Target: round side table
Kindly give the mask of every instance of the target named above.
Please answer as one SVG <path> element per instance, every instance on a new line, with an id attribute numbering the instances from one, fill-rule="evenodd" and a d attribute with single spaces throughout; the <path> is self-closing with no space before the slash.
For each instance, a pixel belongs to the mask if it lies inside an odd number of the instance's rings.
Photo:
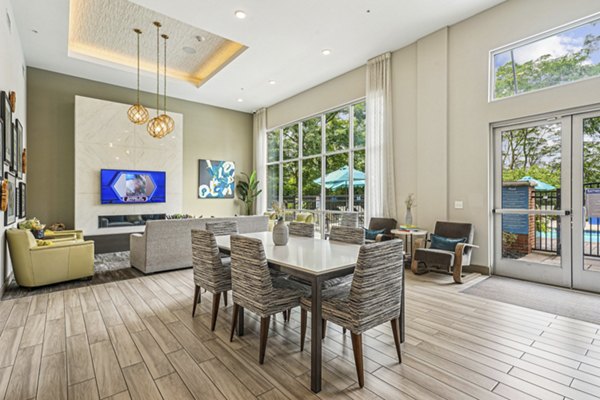
<path id="1" fill-rule="evenodd" d="M 412 230 L 397 229 L 391 230 L 391 234 L 397 237 L 402 237 L 406 239 L 404 240 L 405 246 L 405 265 L 410 265 L 412 258 L 412 254 L 414 246 L 414 236 L 425 236 L 428 234 L 428 230 L 418 229 L 419 228 Z"/>

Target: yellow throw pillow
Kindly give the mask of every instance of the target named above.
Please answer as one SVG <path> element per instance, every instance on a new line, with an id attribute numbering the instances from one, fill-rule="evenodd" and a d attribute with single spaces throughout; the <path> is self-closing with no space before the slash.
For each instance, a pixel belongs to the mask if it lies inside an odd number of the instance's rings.
<path id="1" fill-rule="evenodd" d="M 48 240 L 36 240 L 37 244 L 37 246 L 43 247 L 44 246 L 52 246 L 54 243 L 52 241 Z"/>
<path id="2" fill-rule="evenodd" d="M 55 234 L 55 232 L 49 229 L 46 229 L 44 232 L 44 236 L 47 237 L 54 236 Z"/>

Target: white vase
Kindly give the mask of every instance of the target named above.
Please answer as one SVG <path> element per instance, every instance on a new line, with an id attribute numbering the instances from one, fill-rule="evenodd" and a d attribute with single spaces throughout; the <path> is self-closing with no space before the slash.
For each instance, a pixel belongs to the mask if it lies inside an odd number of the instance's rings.
<path id="1" fill-rule="evenodd" d="M 289 230 L 283 219 L 284 218 L 280 218 L 273 228 L 273 241 L 276 246 L 284 246 L 288 243 L 289 235 Z"/>
<path id="2" fill-rule="evenodd" d="M 406 209 L 405 220 L 405 225 L 413 225 L 413 219 L 411 211 L 411 209 L 409 208 Z"/>

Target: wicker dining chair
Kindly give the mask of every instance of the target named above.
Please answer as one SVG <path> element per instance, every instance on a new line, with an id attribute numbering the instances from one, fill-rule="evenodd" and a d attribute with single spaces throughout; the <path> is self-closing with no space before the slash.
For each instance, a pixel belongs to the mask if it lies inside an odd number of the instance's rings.
<path id="1" fill-rule="evenodd" d="M 365 237 L 364 230 L 361 228 L 340 226 L 335 226 L 334 224 L 331 228 L 329 235 L 329 240 L 334 241 L 343 242 L 353 244 L 357 244 L 361 245 L 365 243 Z"/>
<path id="2" fill-rule="evenodd" d="M 289 231 L 289 235 L 294 236 L 314 238 L 315 225 L 312 223 L 290 222 L 288 226 Z"/>
<path id="3" fill-rule="evenodd" d="M 347 212 L 349 213 L 345 213 L 341 214 L 340 221 L 340 226 L 354 228 L 358 227 L 358 213 L 354 212 Z"/>
<path id="4" fill-rule="evenodd" d="M 204 230 L 192 230 L 192 250 L 195 290 L 192 314 L 193 317 L 195 314 L 197 303 L 201 301 L 200 289 L 203 288 L 213 294 L 212 309 L 211 330 L 214 331 L 218 314 L 221 295 L 231 289 L 231 269 L 229 263 L 225 263 L 220 256 L 214 233 Z"/>
<path id="5" fill-rule="evenodd" d="M 350 330 L 357 373 L 360 388 L 364 386 L 364 376 L 362 346 L 362 334 L 366 331 L 387 322 L 391 322 L 392 330 L 399 362 L 402 362 L 400 339 L 400 318 L 402 297 L 403 263 L 403 244 L 401 240 L 392 240 L 388 241 L 363 245 L 360 250 L 351 285 L 332 288 L 322 294 L 322 318 Z M 301 301 L 301 348 L 303 350 L 307 324 L 307 314 L 311 307 L 311 297 L 303 297 Z"/>
<path id="6" fill-rule="evenodd" d="M 217 221 L 213 222 L 206 222 L 206 230 L 214 233 L 215 236 L 225 236 L 234 234 L 238 234 L 238 225 L 236 221 Z"/>
<path id="7" fill-rule="evenodd" d="M 306 291 L 306 287 L 295 282 L 279 278 L 272 278 L 270 274 L 267 261 L 262 242 L 258 239 L 236 235 L 231 235 L 231 252 L 232 260 L 231 269 L 233 300 L 234 304 L 230 336 L 232 342 L 238 320 L 240 307 L 249 310 L 260 317 L 260 334 L 259 363 L 263 365 L 270 321 L 271 316 L 299 305 L 301 296 L 310 296 L 310 290 Z"/>

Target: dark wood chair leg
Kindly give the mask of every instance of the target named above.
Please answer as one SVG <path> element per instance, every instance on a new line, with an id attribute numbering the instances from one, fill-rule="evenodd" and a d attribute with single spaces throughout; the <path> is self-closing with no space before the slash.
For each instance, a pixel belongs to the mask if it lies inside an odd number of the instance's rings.
<path id="1" fill-rule="evenodd" d="M 401 338 L 400 340 L 400 322 L 399 318 L 395 319 L 392 319 L 391 322 L 393 332 L 394 340 L 397 352 L 399 363 L 402 363 Z"/>
<path id="2" fill-rule="evenodd" d="M 289 322 L 291 319 L 291 313 L 292 309 L 288 309 L 287 312 L 287 320 L 285 321 Z"/>
<path id="3" fill-rule="evenodd" d="M 307 326 L 307 312 L 305 309 L 301 309 L 301 339 L 300 348 L 302 352 L 304 348 L 306 334 Z"/>
<path id="4" fill-rule="evenodd" d="M 230 336 L 230 342 L 232 342 L 234 334 L 238 320 L 239 310 L 239 305 L 235 303 L 233 305 L 233 310 L 231 327 Z"/>
<path id="5" fill-rule="evenodd" d="M 359 385 L 360 389 L 364 387 L 364 369 L 363 365 L 362 342 L 362 334 L 355 334 L 351 331 L 352 344 L 356 367 Z"/>
<path id="6" fill-rule="evenodd" d="M 223 296 L 224 306 L 227 307 L 228 305 L 228 293 L 226 290 L 224 293 L 223 291 Z"/>
<path id="7" fill-rule="evenodd" d="M 214 294 L 213 295 L 212 314 L 211 325 L 211 331 L 215 331 L 216 322 L 218 314 L 219 306 L 221 295 L 221 293 L 216 293 Z"/>
<path id="8" fill-rule="evenodd" d="M 346 328 L 343 328 L 343 335 L 347 334 L 346 333 Z"/>
<path id="9" fill-rule="evenodd" d="M 264 362 L 266 347 L 269 330 L 270 320 L 270 316 L 261 318 L 260 335 L 259 361 L 259 364 L 263 364 Z"/>
<path id="10" fill-rule="evenodd" d="M 326 336 L 326 331 L 327 321 L 324 319 L 322 319 L 322 338 L 323 340 Z"/>
<path id="11" fill-rule="evenodd" d="M 197 305 L 197 304 L 201 298 L 201 293 L 200 295 L 201 289 L 201 287 L 197 285 L 195 285 L 195 290 L 194 295 L 192 315 L 194 318 Z"/>
<path id="12" fill-rule="evenodd" d="M 287 320 L 287 315 L 288 311 L 287 310 L 282 312 L 283 316 L 283 319 L 285 323 Z"/>

